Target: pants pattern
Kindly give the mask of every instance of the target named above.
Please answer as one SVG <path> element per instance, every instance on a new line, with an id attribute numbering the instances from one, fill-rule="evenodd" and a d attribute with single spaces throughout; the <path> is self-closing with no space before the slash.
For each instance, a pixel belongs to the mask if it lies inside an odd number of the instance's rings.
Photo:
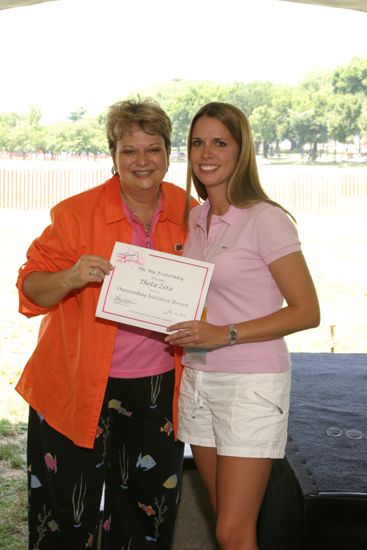
<path id="1" fill-rule="evenodd" d="M 101 550 L 169 550 L 171 542 L 181 486 L 183 458 L 183 443 L 174 440 L 171 418 L 174 375 L 173 371 L 160 375 L 137 379 L 109 379 L 93 450 L 77 446 L 46 423 L 36 411 L 30 409 L 28 433 L 29 540 L 29 550 L 81 550 L 97 548 L 98 523 L 102 522 L 100 546 Z M 100 512 L 100 504 L 104 485 L 103 511 Z"/>

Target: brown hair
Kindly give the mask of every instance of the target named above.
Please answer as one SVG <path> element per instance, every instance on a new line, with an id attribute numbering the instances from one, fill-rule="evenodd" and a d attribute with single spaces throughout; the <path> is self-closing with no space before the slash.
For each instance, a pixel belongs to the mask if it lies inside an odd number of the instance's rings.
<path id="1" fill-rule="evenodd" d="M 249 121 L 245 114 L 238 108 L 232 104 L 221 102 L 210 102 L 199 109 L 191 121 L 188 137 L 187 146 L 188 159 L 187 170 L 187 195 L 190 196 L 192 181 L 199 197 L 204 200 L 208 197 L 206 188 L 194 174 L 192 168 L 190 161 L 190 155 L 192 144 L 192 134 L 194 126 L 197 120 L 204 116 L 216 118 L 228 129 L 238 146 L 239 152 L 236 167 L 230 179 L 227 189 L 227 198 L 230 204 L 242 208 L 249 207 L 259 202 L 266 202 L 281 208 L 294 219 L 292 215 L 279 204 L 275 201 L 271 200 L 264 190 L 260 182 L 256 160 L 256 153 Z"/>
<path id="2" fill-rule="evenodd" d="M 117 144 L 124 134 L 130 132 L 135 125 L 148 134 L 157 135 L 161 136 L 164 141 L 167 157 L 168 159 L 171 151 L 171 141 L 172 125 L 169 117 L 155 100 L 148 98 L 143 100 L 139 98 L 135 99 L 131 98 L 130 99 L 117 102 L 109 107 L 106 118 L 106 129 L 109 149 L 114 161 Z"/>

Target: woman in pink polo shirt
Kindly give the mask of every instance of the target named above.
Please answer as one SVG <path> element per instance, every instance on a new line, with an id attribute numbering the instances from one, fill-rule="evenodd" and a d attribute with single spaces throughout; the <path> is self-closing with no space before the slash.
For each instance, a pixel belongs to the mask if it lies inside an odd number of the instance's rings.
<path id="1" fill-rule="evenodd" d="M 193 180 L 198 196 L 206 202 L 190 211 L 188 236 L 183 255 L 214 263 L 215 267 L 207 298 L 204 320 L 174 324 L 166 341 L 184 347 L 184 368 L 180 393 L 178 438 L 191 444 L 196 464 L 206 487 L 217 518 L 216 535 L 222 550 L 258 550 L 256 535 L 257 518 L 268 480 L 273 459 L 284 457 L 286 441 L 290 391 L 290 358 L 283 336 L 319 325 L 320 318 L 318 301 L 313 282 L 301 251 L 299 238 L 291 214 L 267 196 L 259 181 L 255 151 L 248 120 L 241 110 L 230 104 L 215 102 L 203 106 L 193 118 L 188 136 L 188 197 Z"/>

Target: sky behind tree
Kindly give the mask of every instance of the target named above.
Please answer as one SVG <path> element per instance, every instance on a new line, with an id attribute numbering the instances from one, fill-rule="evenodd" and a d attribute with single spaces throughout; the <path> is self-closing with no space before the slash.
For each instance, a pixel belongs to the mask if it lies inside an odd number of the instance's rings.
<path id="1" fill-rule="evenodd" d="M 334 69 L 338 66 L 349 64 L 353 57 L 367 57 L 367 13 L 271 0 L 184 0 L 177 2 L 170 0 L 143 0 L 128 3 L 124 0 L 59 0 L 54 2 L 0 11 L 1 90 L 0 95 L 0 112 L 26 112 L 32 104 L 41 107 L 45 123 L 65 119 L 70 112 L 83 107 L 95 115 L 117 99 L 173 79 L 208 80 L 219 83 L 263 81 L 296 85 L 309 73 Z"/>

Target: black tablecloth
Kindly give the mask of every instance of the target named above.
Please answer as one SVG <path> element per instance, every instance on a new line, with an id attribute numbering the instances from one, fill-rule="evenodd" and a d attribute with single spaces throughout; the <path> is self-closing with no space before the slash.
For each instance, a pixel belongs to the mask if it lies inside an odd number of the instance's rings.
<path id="1" fill-rule="evenodd" d="M 288 442 L 286 454 L 296 474 L 305 495 L 319 495 L 325 493 L 365 493 L 367 499 L 367 354 L 301 353 L 292 353 L 292 384 Z M 351 439 L 347 434 L 363 436 L 359 439 Z M 342 434 L 338 436 L 326 435 L 328 431 Z M 354 434 L 349 430 L 358 430 Z"/>

